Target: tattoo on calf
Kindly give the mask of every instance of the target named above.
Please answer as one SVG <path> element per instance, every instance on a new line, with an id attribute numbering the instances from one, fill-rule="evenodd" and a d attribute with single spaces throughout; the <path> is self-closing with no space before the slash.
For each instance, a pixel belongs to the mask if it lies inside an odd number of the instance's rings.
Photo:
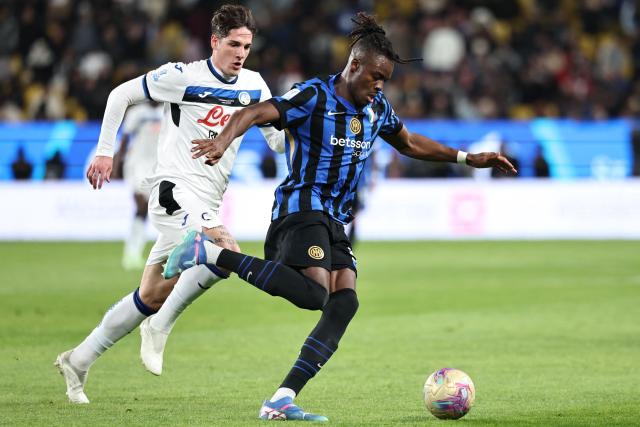
<path id="1" fill-rule="evenodd" d="M 231 245 L 235 245 L 236 243 L 234 239 L 228 238 L 214 238 L 213 242 L 216 244 L 222 243 L 226 243 Z"/>
<path id="2" fill-rule="evenodd" d="M 224 236 L 230 236 L 230 234 L 227 229 L 223 226 L 213 228 L 221 235 Z"/>

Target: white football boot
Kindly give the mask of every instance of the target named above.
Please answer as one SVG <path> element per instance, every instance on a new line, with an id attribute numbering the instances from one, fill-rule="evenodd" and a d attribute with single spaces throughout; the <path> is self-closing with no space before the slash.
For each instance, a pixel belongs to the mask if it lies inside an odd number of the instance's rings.
<path id="1" fill-rule="evenodd" d="M 155 375 L 161 376 L 163 364 L 163 353 L 168 337 L 168 333 L 163 332 L 152 327 L 150 323 L 152 317 L 147 317 L 140 325 L 141 343 L 140 356 L 145 367 L 148 371 Z"/>
<path id="2" fill-rule="evenodd" d="M 84 392 L 84 385 L 87 379 L 88 371 L 80 371 L 71 365 L 69 358 L 73 350 L 69 350 L 58 355 L 54 364 L 58 369 L 60 373 L 64 378 L 67 386 L 67 391 L 66 393 L 71 403 L 80 404 L 88 404 L 89 400 Z"/>

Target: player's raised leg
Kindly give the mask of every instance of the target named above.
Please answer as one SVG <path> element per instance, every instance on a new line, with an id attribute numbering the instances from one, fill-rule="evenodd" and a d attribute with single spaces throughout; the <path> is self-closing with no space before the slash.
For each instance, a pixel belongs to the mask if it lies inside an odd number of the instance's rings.
<path id="1" fill-rule="evenodd" d="M 153 264 L 146 267 L 143 274 L 140 287 L 117 302 L 106 312 L 102 320 L 94 330 L 76 347 L 57 356 L 55 364 L 64 378 L 67 386 L 67 396 L 72 403 L 90 403 L 84 390 L 89 368 L 102 354 L 134 329 L 147 317 L 155 313 L 173 287 L 178 278 L 166 280 L 162 276 L 162 264 Z"/>
<path id="2" fill-rule="evenodd" d="M 234 272 L 242 279 L 257 288 L 273 296 L 279 296 L 284 298 L 301 308 L 312 310 L 318 310 L 322 308 L 328 299 L 328 293 L 325 287 L 313 279 L 282 263 L 266 260 L 225 249 L 213 243 L 200 233 L 191 232 L 185 236 L 182 243 L 170 254 L 165 270 L 165 277 L 172 277 L 196 265 L 205 265 L 216 266 Z"/>
<path id="3" fill-rule="evenodd" d="M 147 370 L 156 375 L 162 375 L 163 355 L 168 336 L 180 315 L 187 307 L 207 290 L 220 280 L 228 277 L 228 273 L 214 266 L 201 265 L 186 270 L 182 273 L 170 295 L 157 313 L 141 323 L 141 359 Z M 212 228 L 202 228 L 208 237 L 218 244 L 236 251 L 241 250 L 235 240 L 223 225 Z M 196 232 L 191 232 L 192 236 Z"/>

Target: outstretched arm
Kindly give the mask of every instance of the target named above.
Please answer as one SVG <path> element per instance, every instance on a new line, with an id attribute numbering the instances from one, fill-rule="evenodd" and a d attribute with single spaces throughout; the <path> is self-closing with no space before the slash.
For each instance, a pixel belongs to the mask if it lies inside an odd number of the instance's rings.
<path id="1" fill-rule="evenodd" d="M 510 174 L 516 174 L 517 170 L 514 167 L 504 156 L 499 153 L 491 152 L 472 154 L 468 154 L 444 145 L 422 135 L 410 132 L 403 126 L 401 130 L 397 134 L 391 135 L 383 135 L 383 139 L 403 154 L 419 160 L 448 162 L 456 163 L 457 162 L 467 164 L 476 168 L 480 168 L 495 167 L 504 172 Z"/>
<path id="2" fill-rule="evenodd" d="M 199 139 L 191 142 L 195 145 L 192 149 L 194 159 L 201 157 L 206 155 L 207 159 L 206 164 L 213 165 L 217 163 L 234 139 L 243 134 L 252 126 L 266 124 L 275 122 L 280 119 L 280 113 L 272 103 L 265 101 L 235 112 L 231 117 L 220 134 L 214 139 Z"/>

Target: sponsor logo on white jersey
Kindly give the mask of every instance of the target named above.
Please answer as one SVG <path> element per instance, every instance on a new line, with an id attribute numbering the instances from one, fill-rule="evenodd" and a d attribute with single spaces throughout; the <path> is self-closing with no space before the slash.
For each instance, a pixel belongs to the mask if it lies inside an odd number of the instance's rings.
<path id="1" fill-rule="evenodd" d="M 229 119 L 231 114 L 225 112 L 224 107 L 217 105 L 210 109 L 205 118 L 201 118 L 197 120 L 197 123 L 205 125 L 211 127 L 220 126 L 224 126 Z"/>

